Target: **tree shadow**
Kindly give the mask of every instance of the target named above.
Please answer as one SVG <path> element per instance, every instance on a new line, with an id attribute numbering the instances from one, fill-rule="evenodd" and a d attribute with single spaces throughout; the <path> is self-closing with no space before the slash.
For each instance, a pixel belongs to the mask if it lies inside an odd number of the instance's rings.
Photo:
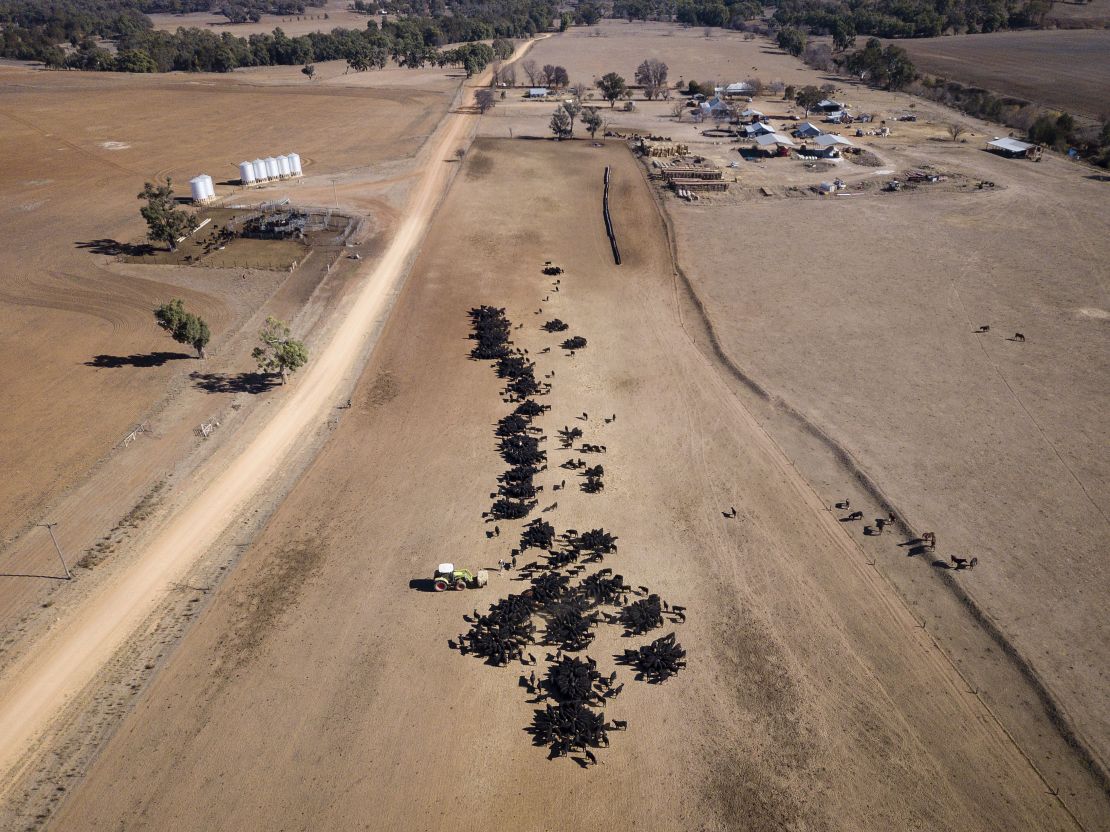
<path id="1" fill-rule="evenodd" d="M 92 360 L 85 362 L 85 366 L 101 368 L 114 368 L 131 367 L 148 368 L 162 366 L 169 361 L 194 358 L 192 355 L 176 352 L 164 352 L 160 351 L 146 354 L 135 354 L 124 356 L 102 354 L 95 356 Z"/>
<path id="2" fill-rule="evenodd" d="M 266 392 L 279 385 L 279 379 L 273 375 L 259 372 L 247 372 L 235 374 L 209 373 L 194 372 L 189 375 L 196 387 L 211 393 L 242 393 L 258 394 Z"/>
<path id="3" fill-rule="evenodd" d="M 110 238 L 103 238 L 94 240 L 74 243 L 77 248 L 88 249 L 97 254 L 113 256 L 149 256 L 155 252 L 155 247 L 148 243 L 136 244 L 123 243 Z"/>

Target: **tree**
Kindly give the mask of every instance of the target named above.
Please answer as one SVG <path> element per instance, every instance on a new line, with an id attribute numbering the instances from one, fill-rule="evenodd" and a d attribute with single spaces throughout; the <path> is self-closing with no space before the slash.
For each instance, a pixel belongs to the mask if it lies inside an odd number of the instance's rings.
<path id="1" fill-rule="evenodd" d="M 529 59 L 521 62 L 521 68 L 528 79 L 530 84 L 534 87 L 538 85 L 543 77 L 539 68 L 534 60 Z"/>
<path id="2" fill-rule="evenodd" d="M 316 73 L 316 67 L 312 64 L 307 64 L 301 69 L 302 74 L 306 75 L 310 81 L 314 80 Z"/>
<path id="3" fill-rule="evenodd" d="M 796 103 L 805 110 L 805 116 L 808 116 L 811 110 L 815 108 L 820 101 L 824 99 L 824 96 L 818 88 L 812 85 L 807 85 L 798 90 L 795 99 Z"/>
<path id="4" fill-rule="evenodd" d="M 495 99 L 494 92 L 489 89 L 481 89 L 476 94 L 475 100 L 479 111 L 483 114 L 494 107 L 495 103 Z"/>
<path id="5" fill-rule="evenodd" d="M 554 85 L 557 89 L 565 87 L 569 85 L 569 75 L 566 69 L 561 66 L 557 66 L 554 68 L 553 81 Z"/>
<path id="6" fill-rule="evenodd" d="M 960 137 L 969 131 L 967 125 L 960 123 L 954 122 L 947 125 L 947 132 L 953 142 L 957 141 Z"/>
<path id="7" fill-rule="evenodd" d="M 504 38 L 498 38 L 493 41 L 492 46 L 493 52 L 497 59 L 504 61 L 512 56 L 514 49 L 512 41 Z"/>
<path id="8" fill-rule="evenodd" d="M 667 65 L 658 59 L 653 58 L 645 60 L 640 64 L 635 73 L 635 81 L 643 87 L 646 99 L 652 100 L 658 95 L 664 95 L 667 89 L 667 81 L 668 69 Z"/>
<path id="9" fill-rule="evenodd" d="M 582 23 L 588 26 L 596 25 L 603 17 L 603 10 L 597 5 L 593 3 L 583 3 L 578 5 L 577 14 L 577 20 Z"/>
<path id="10" fill-rule="evenodd" d="M 550 128 L 557 139 L 561 140 L 572 136 L 573 132 L 573 120 L 568 112 L 562 105 L 555 109 L 550 121 Z"/>
<path id="11" fill-rule="evenodd" d="M 603 97 L 609 102 L 611 107 L 615 106 L 615 101 L 621 98 L 627 90 L 625 79 L 616 73 L 611 72 L 604 75 L 601 79 L 597 81 L 597 85 Z"/>
<path id="12" fill-rule="evenodd" d="M 176 241 L 196 228 L 198 223 L 195 215 L 190 212 L 177 208 L 174 200 L 171 179 L 167 177 L 164 184 L 144 183 L 144 189 L 136 198 L 148 201 L 139 211 L 148 226 L 148 237 L 155 242 L 165 242 L 171 252 L 176 250 Z"/>
<path id="13" fill-rule="evenodd" d="M 779 31 L 777 38 L 777 42 L 780 48 L 792 56 L 797 57 L 801 55 L 805 48 L 806 42 L 806 38 L 805 34 L 795 27 L 785 27 Z"/>
<path id="14" fill-rule="evenodd" d="M 796 94 L 796 87 L 793 85 L 786 85 L 783 95 L 784 100 L 792 101 L 795 100 Z"/>
<path id="15" fill-rule="evenodd" d="M 174 299 L 158 307 L 154 311 L 155 322 L 163 329 L 168 332 L 176 342 L 189 345 L 196 350 L 199 358 L 205 358 L 205 348 L 210 339 L 210 331 L 206 322 L 198 316 L 185 310 L 182 299 Z"/>
<path id="16" fill-rule="evenodd" d="M 686 108 L 686 102 L 679 100 L 672 105 L 671 112 L 672 116 L 676 118 L 676 120 L 680 121 L 682 120 L 682 116 Z"/>
<path id="17" fill-rule="evenodd" d="M 592 139 L 594 138 L 596 133 L 602 126 L 603 122 L 602 117 L 597 108 L 591 107 L 587 107 L 582 110 L 581 117 L 582 122 Z"/>
<path id="18" fill-rule="evenodd" d="M 840 52 L 846 51 L 854 45 L 856 37 L 856 28 L 853 20 L 838 17 L 833 28 L 833 47 L 835 51 Z"/>
<path id="19" fill-rule="evenodd" d="M 260 371 L 268 373 L 279 373 L 284 386 L 289 373 L 294 372 L 306 363 L 308 359 L 307 349 L 302 342 L 291 338 L 291 330 L 285 322 L 270 316 L 259 334 L 262 346 L 254 349 L 252 353 Z"/>

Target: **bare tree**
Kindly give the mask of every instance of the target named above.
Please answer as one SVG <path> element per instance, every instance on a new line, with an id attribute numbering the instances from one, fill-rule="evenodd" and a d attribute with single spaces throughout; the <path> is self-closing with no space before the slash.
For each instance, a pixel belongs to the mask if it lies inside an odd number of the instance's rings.
<path id="1" fill-rule="evenodd" d="M 635 71 L 635 81 L 644 88 L 645 97 L 650 101 L 661 95 L 667 90 L 667 81 L 668 67 L 661 60 L 654 58 L 644 60 Z"/>
<path id="2" fill-rule="evenodd" d="M 675 102 L 672 106 L 671 113 L 678 121 L 681 121 L 683 114 L 686 109 L 686 103 L 680 100 Z"/>
<path id="3" fill-rule="evenodd" d="M 476 94 L 475 100 L 479 111 L 483 114 L 494 107 L 495 103 L 495 96 L 493 91 L 489 89 L 481 89 Z"/>
<path id="4" fill-rule="evenodd" d="M 502 67 L 500 72 L 501 82 L 507 86 L 512 87 L 516 85 L 517 78 L 515 64 L 511 63 Z"/>
<path id="5" fill-rule="evenodd" d="M 538 85 L 542 76 L 542 72 L 534 60 L 529 59 L 521 62 L 521 68 L 532 86 Z"/>
<path id="6" fill-rule="evenodd" d="M 953 142 L 958 141 L 961 136 L 969 132 L 969 128 L 965 124 L 953 122 L 947 125 L 947 132 Z"/>

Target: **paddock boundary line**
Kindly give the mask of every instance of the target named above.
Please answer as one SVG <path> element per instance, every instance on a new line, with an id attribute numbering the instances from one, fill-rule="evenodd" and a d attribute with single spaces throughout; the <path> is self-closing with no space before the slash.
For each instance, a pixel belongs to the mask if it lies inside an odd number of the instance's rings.
<path id="1" fill-rule="evenodd" d="M 669 216 L 645 175 L 645 180 L 660 218 L 669 247 L 677 293 L 680 289 L 696 310 L 700 324 L 711 345 L 713 353 L 725 370 L 758 398 L 789 416 L 800 428 L 823 444 L 872 499 L 898 517 L 895 527 L 911 538 L 920 536 L 905 519 L 905 514 L 895 505 L 846 448 L 792 405 L 775 395 L 741 369 L 724 349 L 704 304 L 678 261 L 676 236 Z M 995 621 L 951 574 L 945 572 L 937 576 L 960 604 L 1013 664 L 1035 694 L 1048 721 L 1085 770 L 1093 776 L 1104 796 L 1110 795 L 1110 773 L 1073 725 L 1070 717 L 1027 659 L 1010 641 Z M 1080 829 L 1085 828 L 1022 745 L 1015 738 L 990 706 L 970 684 L 964 674 L 930 632 L 931 639 L 951 666 L 1018 750 L 1059 804 Z M 905 606 L 906 598 L 888 576 L 868 560 Z M 647 173 L 636 159 L 642 176 Z M 781 447 L 771 436 L 772 442 L 782 451 Z"/>

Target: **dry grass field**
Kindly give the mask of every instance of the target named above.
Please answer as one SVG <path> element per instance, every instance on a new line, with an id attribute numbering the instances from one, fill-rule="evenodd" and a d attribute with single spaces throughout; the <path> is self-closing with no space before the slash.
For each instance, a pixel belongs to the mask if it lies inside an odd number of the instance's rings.
<path id="1" fill-rule="evenodd" d="M 298 452 L 305 466 L 268 480 L 181 588 L 177 619 L 148 624 L 73 701 L 64 748 L 47 742 L 0 811 L 0 826 L 33 829 L 406 829 L 993 830 L 1110 829 L 1109 583 L 1103 567 L 1110 538 L 1110 342 L 1110 230 L 1102 178 L 1051 153 L 1040 163 L 1005 160 L 982 150 L 998 129 L 917 99 L 837 81 L 836 97 L 891 124 L 888 138 L 831 127 L 873 153 L 882 167 L 741 158 L 739 144 L 671 115 L 671 103 L 638 101 L 634 112 L 604 109 L 608 129 L 669 135 L 724 169 L 730 192 L 684 203 L 619 141 L 543 142 L 554 102 L 526 102 L 516 89 L 481 119 L 461 166 L 449 151 L 475 128 L 465 106 L 443 119 L 459 81 L 437 72 L 345 74 L 332 62 L 309 84 L 296 68 L 138 79 L 0 70 L 0 148 L 19 160 L 0 219 L 15 245 L 0 250 L 0 313 L 17 324 L 0 332 L 0 352 L 25 357 L 0 369 L 0 409 L 19 415 L 0 429 L 0 463 L 12 465 L 0 533 L 48 505 L 177 383 L 193 396 L 174 429 L 182 437 L 207 404 L 175 359 L 149 361 L 170 347 L 149 322 L 151 305 L 172 290 L 213 319 L 216 369 L 247 354 L 255 322 L 274 308 L 318 334 L 341 317 L 347 345 L 356 326 L 383 327 L 346 407 L 317 392 L 311 367 L 289 388 L 281 419 L 304 404 L 330 414 Z M 538 666 L 491 667 L 449 648 L 472 614 L 527 586 L 518 572 L 494 572 L 486 589 L 438 594 L 422 590 L 436 563 L 489 569 L 519 545 L 522 521 L 485 521 L 502 462 L 493 428 L 510 409 L 491 363 L 469 360 L 470 307 L 505 306 L 514 338 L 552 387 L 539 418 L 549 459 L 536 512 L 558 530 L 604 528 L 620 538 L 602 565 L 688 609 L 686 621 L 667 624 L 689 653 L 688 667 L 660 686 L 637 681 L 616 655 L 646 641 L 600 621 L 587 653 L 625 685 L 604 716 L 629 723 L 596 758 L 550 760 L 525 731 L 538 707 L 519 681 L 547 669 L 549 647 L 531 644 Z M 143 177 L 210 172 L 226 196 L 239 159 L 292 150 L 306 160 L 306 181 L 251 193 L 251 200 L 283 195 L 366 214 L 371 236 L 361 264 L 333 276 L 124 264 L 75 244 L 140 238 L 135 198 Z M 739 34 L 610 22 L 537 41 L 527 58 L 565 66 L 574 82 L 662 57 L 672 79 L 829 81 L 766 43 Z M 157 512 L 163 445 L 135 462 L 115 453 L 91 479 L 147 493 L 120 525 Z M 391 313 L 353 314 L 376 289 L 373 254 L 391 235 L 419 249 Z M 236 415 L 223 410 L 239 427 L 210 459 L 235 471 L 268 410 Z M 615 266 L 601 217 L 602 171 L 612 165 L 613 218 L 625 262 Z M 564 460 L 604 463 L 605 491 L 589 495 Z M 948 179 L 886 194 L 880 184 L 928 166 Z M 556 430 L 570 424 L 605 453 L 560 450 Z M 0 604 L 0 623 L 39 600 L 17 585 Z M 790 104 L 767 96 L 754 103 L 787 130 Z M 11 626 L 0 646 L 0 671 L 23 637 Z M 818 197 L 810 188 L 838 176 L 844 196 Z M 126 360 L 111 369 L 84 364 L 108 350 Z M 589 346 L 569 354 L 557 346 L 568 335 L 586 336 Z M 451 181 L 425 238 L 419 224 Z M 411 157 L 439 122 L 445 125 L 415 165 Z M 979 558 L 974 570 L 950 570 L 950 556 Z M 972 131 L 955 143 L 944 128 L 958 119 Z M 539 326 L 556 315 L 571 328 L 554 336 Z M 888 511 L 899 519 L 882 534 L 867 534 Z M 547 259 L 565 268 L 557 284 L 540 270 Z M 134 113 L 123 104 L 142 90 L 146 107 Z M 832 507 L 848 498 L 860 521 Z M 416 180 L 420 210 L 404 206 Z M 934 551 L 914 537 L 934 530 Z"/>
<path id="2" fill-rule="evenodd" d="M 0 311 L 7 323 L 0 334 L 0 351 L 13 358 L 0 367 L 0 466 L 11 474 L 0 488 L 0 541 L 6 541 L 120 441 L 165 393 L 170 380 L 192 362 L 150 322 L 152 306 L 173 295 L 183 296 L 210 321 L 214 332 L 213 352 L 219 354 L 223 335 L 259 307 L 259 295 L 274 291 L 276 278 L 263 275 L 244 285 L 237 272 L 169 267 L 127 268 L 105 253 L 141 239 L 144 231 L 135 197 L 145 180 L 169 174 L 187 195 L 189 177 L 204 171 L 214 176 L 220 196 L 233 195 L 239 160 L 295 150 L 305 159 L 307 181 L 283 186 L 275 192 L 329 202 L 332 195 L 326 176 L 409 158 L 445 111 L 456 83 L 439 73 L 421 73 L 426 88 L 367 85 L 373 78 L 336 78 L 314 83 L 276 83 L 260 74 L 133 77 L 106 74 L 54 73 L 7 68 L 0 70 L 0 146 L 8 161 L 1 175 L 6 198 L 0 214 L 6 241 L 0 254 Z M 89 364 L 104 355 L 122 357 L 109 370 Z"/>
<path id="3" fill-rule="evenodd" d="M 897 45 L 905 49 L 919 70 L 963 83 L 985 88 L 1000 94 L 1021 98 L 1050 108 L 1101 121 L 1110 118 L 1110 29 L 1020 31 L 896 41 Z"/>
<path id="4" fill-rule="evenodd" d="M 476 144 L 444 205 L 379 347 L 334 438 L 162 671 L 53 822 L 56 829 L 79 830 L 110 827 L 478 830 L 517 828 L 727 829 L 1072 828 L 1027 764 L 885 584 L 876 581 L 860 551 L 746 413 L 682 329 L 665 234 L 647 185 L 625 148 L 501 141 Z M 523 586 L 499 574 L 485 590 L 438 595 L 413 588 L 439 560 L 486 567 L 513 547 L 522 523 L 502 521 L 502 536 L 489 541 L 480 513 L 500 469 L 491 425 L 507 411 L 489 362 L 468 361 L 468 307 L 481 303 L 504 305 L 543 374 L 555 370 L 544 431 L 578 423 L 591 441 L 605 442 L 606 492 L 587 496 L 555 464 L 576 454 L 547 443 L 552 465 L 543 482 L 571 481 L 544 517 L 561 529 L 603 526 L 620 536 L 620 551 L 604 563 L 690 609 L 677 634 L 690 653 L 690 668 L 656 688 L 617 668 L 626 689 L 606 707 L 607 717 L 629 721 L 586 772 L 569 759 L 549 761 L 525 731 L 535 707 L 518 684 L 519 667 L 491 668 L 447 648 L 469 612 Z M 599 213 L 604 165 L 614 166 L 613 211 L 626 262 L 614 267 Z M 570 358 L 538 326 L 550 314 L 564 318 L 590 345 Z M 588 651 L 609 674 L 613 655 L 634 642 L 604 628 Z M 559 293 L 539 269 L 546 258 L 565 266 Z"/>

